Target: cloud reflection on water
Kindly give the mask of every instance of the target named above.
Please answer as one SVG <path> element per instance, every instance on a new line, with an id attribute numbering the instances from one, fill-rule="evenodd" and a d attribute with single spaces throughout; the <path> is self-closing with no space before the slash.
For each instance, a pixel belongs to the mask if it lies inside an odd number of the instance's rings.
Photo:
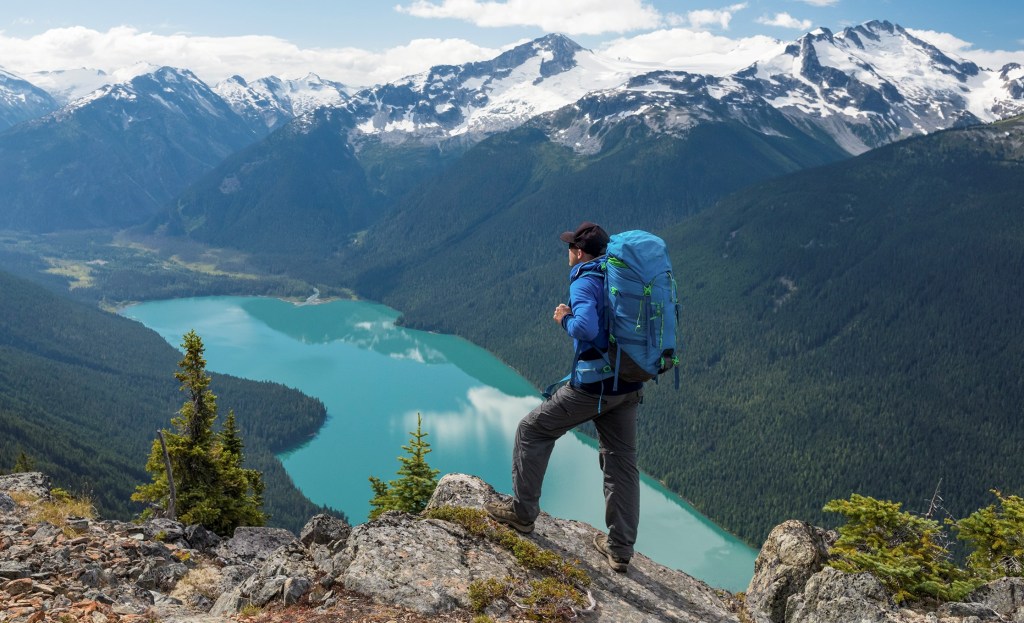
<path id="1" fill-rule="evenodd" d="M 510 396 L 492 387 L 478 386 L 469 389 L 464 402 L 460 400 L 461 408 L 457 411 L 422 411 L 424 427 L 439 442 L 452 446 L 465 447 L 469 444 L 481 445 L 495 442 L 496 432 L 506 446 L 511 446 L 519 420 L 541 402 L 539 398 L 531 396 L 521 397 Z M 403 422 L 409 430 L 415 430 L 417 411 L 410 411 L 403 415 Z"/>

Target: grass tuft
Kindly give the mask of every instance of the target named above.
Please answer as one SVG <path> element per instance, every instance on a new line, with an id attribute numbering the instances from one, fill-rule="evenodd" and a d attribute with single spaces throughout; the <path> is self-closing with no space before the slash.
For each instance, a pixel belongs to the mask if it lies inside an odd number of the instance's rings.
<path id="1" fill-rule="evenodd" d="M 64 489 L 56 488 L 51 491 L 51 499 L 47 501 L 40 500 L 37 496 L 26 494 L 20 497 L 26 502 L 18 502 L 23 505 L 31 508 L 28 518 L 30 522 L 37 523 L 45 522 L 60 528 L 66 536 L 74 536 L 78 532 L 69 525 L 69 519 L 74 518 L 94 519 L 97 514 L 89 496 L 74 497 Z"/>

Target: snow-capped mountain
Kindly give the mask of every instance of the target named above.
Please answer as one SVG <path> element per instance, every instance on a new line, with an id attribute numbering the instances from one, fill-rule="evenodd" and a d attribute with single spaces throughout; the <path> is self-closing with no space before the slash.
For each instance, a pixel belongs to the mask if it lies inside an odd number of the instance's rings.
<path id="1" fill-rule="evenodd" d="M 517 127 L 535 116 L 570 104 L 592 91 L 622 84 L 631 77 L 651 69 L 649 65 L 611 60 L 589 51 L 562 35 L 549 35 L 510 50 L 491 60 L 455 66 L 439 66 L 397 82 L 362 90 L 354 94 L 345 106 L 358 121 L 357 130 L 363 135 L 414 136 L 421 139 L 438 140 L 462 136 L 478 139 L 492 133 Z"/>
<path id="2" fill-rule="evenodd" d="M 24 121 L 40 116 L 55 109 L 59 105 L 48 93 L 27 81 L 0 68 L 0 131 Z"/>
<path id="3" fill-rule="evenodd" d="M 26 79 L 36 86 L 46 91 L 62 106 L 80 98 L 84 97 L 96 90 L 108 85 L 129 81 L 138 76 L 155 71 L 160 67 L 149 63 L 139 62 L 127 67 L 121 68 L 110 73 L 98 69 L 84 68 L 34 72 L 26 75 Z"/>
<path id="4" fill-rule="evenodd" d="M 824 27 L 808 34 L 787 48 L 782 55 L 756 64 L 734 76 L 735 83 L 760 95 L 796 122 L 819 127 L 835 137 L 849 152 L 858 153 L 901 138 L 956 126 L 992 121 L 1024 112 L 1024 100 L 1021 96 L 1024 74 L 1019 67 L 984 69 L 971 62 L 947 54 L 898 26 L 885 21 L 874 21 L 834 34 Z"/>
<path id="5" fill-rule="evenodd" d="M 599 148 L 600 132 L 627 118 L 642 118 L 654 131 L 678 133 L 705 121 L 737 120 L 765 133 L 779 133 L 768 107 L 806 131 L 826 134 L 849 153 L 857 153 L 912 135 L 1003 118 L 1024 112 L 1024 70 L 1017 64 L 990 70 L 943 52 L 899 26 L 883 21 L 874 21 L 836 33 L 820 27 L 785 48 L 784 52 L 724 78 L 661 70 L 651 71 L 650 66 L 607 59 L 559 35 L 550 35 L 512 49 L 493 60 L 457 66 L 440 66 L 398 82 L 359 91 L 344 105 L 357 120 L 355 136 L 387 135 L 393 140 L 403 137 L 434 141 L 463 136 L 472 142 L 495 132 L 511 129 L 533 119 L 553 132 L 552 138 L 588 152 Z"/>
<path id="6" fill-rule="evenodd" d="M 578 153 L 591 154 L 601 151 L 606 135 L 623 122 L 641 123 L 654 133 L 681 136 L 698 124 L 736 121 L 764 135 L 786 135 L 792 127 L 786 117 L 760 97 L 747 90 L 725 88 L 724 79 L 713 76 L 670 71 L 656 71 L 633 77 L 623 85 L 589 93 L 570 105 L 530 120 L 529 125 L 541 128 L 552 141 L 571 147 Z"/>
<path id="7" fill-rule="evenodd" d="M 286 80 L 273 76 L 262 78 L 251 83 L 236 75 L 217 84 L 214 89 L 236 113 L 248 121 L 253 129 L 262 134 L 273 130 L 294 118 L 322 106 L 338 107 L 348 99 L 348 90 L 343 84 L 324 79 L 311 72 L 300 80 Z"/>
<path id="8" fill-rule="evenodd" d="M 45 231 L 70 228 L 138 224 L 217 164 L 257 138 L 247 125 L 218 95 L 188 70 L 164 67 L 125 82 L 105 86 L 53 112 L 14 127 L 0 135 L 0 195 L 6 199 L 0 207 L 0 227 Z"/>
<path id="9" fill-rule="evenodd" d="M 760 61 L 734 75 L 721 78 L 678 72 L 651 72 L 613 88 L 593 92 L 563 110 L 547 115 L 541 122 L 553 139 L 585 152 L 600 149 L 600 136 L 621 120 L 639 118 L 654 131 L 679 134 L 702 122 L 733 120 L 766 134 L 784 132 L 768 108 L 784 116 L 789 122 L 813 134 L 824 133 L 849 153 L 856 154 L 905 137 L 953 127 L 988 122 L 1024 113 L 1024 69 L 1015 63 L 996 70 L 984 69 L 969 61 L 957 60 L 894 24 L 875 21 L 835 34 L 824 28 L 807 34 L 776 57 Z"/>

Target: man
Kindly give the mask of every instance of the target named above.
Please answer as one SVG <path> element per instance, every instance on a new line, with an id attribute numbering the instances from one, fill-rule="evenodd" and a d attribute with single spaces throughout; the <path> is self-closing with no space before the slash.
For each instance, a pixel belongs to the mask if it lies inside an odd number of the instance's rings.
<path id="1" fill-rule="evenodd" d="M 598 432 L 600 466 L 602 470 L 608 535 L 599 534 L 593 542 L 615 571 L 625 572 L 633 552 L 639 518 L 639 472 L 636 459 L 636 428 L 637 408 L 642 399 L 642 383 L 630 383 L 619 380 L 617 389 L 613 389 L 614 379 L 602 355 L 609 347 L 603 277 L 599 267 L 610 237 L 599 225 L 585 221 L 575 231 L 562 233 L 559 239 L 568 244 L 570 273 L 569 304 L 558 304 L 552 318 L 573 338 L 577 362 L 569 382 L 521 420 L 518 426 L 513 453 L 513 496 L 511 500 L 485 505 L 492 518 L 523 533 L 531 532 L 540 510 L 539 503 L 544 476 L 555 441 L 580 423 L 593 420 Z"/>

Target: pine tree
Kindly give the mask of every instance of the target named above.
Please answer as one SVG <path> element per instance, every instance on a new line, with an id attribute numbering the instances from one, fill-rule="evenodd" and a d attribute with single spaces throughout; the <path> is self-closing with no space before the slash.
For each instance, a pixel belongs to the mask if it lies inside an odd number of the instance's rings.
<path id="1" fill-rule="evenodd" d="M 424 510 L 436 487 L 439 470 L 431 468 L 424 457 L 431 451 L 429 443 L 424 440 L 429 434 L 422 431 L 422 416 L 417 413 L 417 427 L 415 432 L 410 431 L 411 438 L 409 444 L 401 447 L 409 455 L 397 457 L 402 464 L 397 474 L 401 477 L 387 484 L 373 476 L 368 477 L 375 496 L 369 501 L 372 507 L 369 517 L 371 521 L 387 510 L 396 510 L 412 513 L 419 513 Z"/>
<path id="2" fill-rule="evenodd" d="M 967 568 L 976 577 L 984 581 L 988 581 L 1005 576 L 1019 577 L 1024 575 L 1024 499 L 1014 495 L 1005 496 L 998 490 L 991 491 L 998 499 L 999 505 L 990 505 L 977 511 L 968 517 L 954 523 L 959 538 L 973 548 L 967 560 Z"/>
<path id="3" fill-rule="evenodd" d="M 23 449 L 19 449 L 19 453 L 13 468 L 13 473 L 32 472 L 35 468 L 35 461 L 30 456 L 25 453 Z"/>
<path id="4" fill-rule="evenodd" d="M 258 470 L 246 469 L 242 467 L 244 447 L 233 410 L 230 409 L 219 437 L 220 443 L 220 457 L 221 481 L 223 485 L 223 515 L 231 517 L 234 524 L 250 526 L 263 525 L 266 521 L 266 517 L 262 511 L 264 485 L 261 474 Z"/>
<path id="5" fill-rule="evenodd" d="M 202 340 L 193 330 L 183 338 L 184 358 L 178 363 L 180 370 L 174 374 L 188 398 L 171 422 L 176 432 L 163 431 L 177 494 L 177 519 L 188 524 L 201 524 L 219 534 L 229 534 L 238 525 L 263 525 L 266 519 L 261 509 L 264 486 L 260 472 L 242 468 L 242 444 L 233 411 L 229 413 L 223 432 L 218 435 L 212 430 L 217 414 L 216 397 L 209 388 L 211 379 L 207 373 Z M 132 496 L 133 500 L 155 504 L 167 508 L 170 492 L 162 446 L 158 438 L 153 444 L 146 466 L 153 479 L 151 483 L 139 485 Z M 154 513 L 151 508 L 142 514 L 146 518 Z"/>

